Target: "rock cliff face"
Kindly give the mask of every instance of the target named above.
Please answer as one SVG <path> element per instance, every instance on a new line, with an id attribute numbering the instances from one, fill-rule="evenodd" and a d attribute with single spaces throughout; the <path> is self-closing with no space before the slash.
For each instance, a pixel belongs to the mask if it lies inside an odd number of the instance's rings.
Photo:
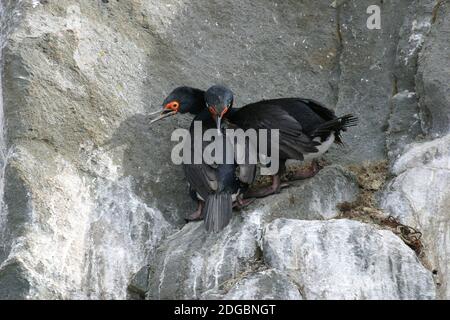
<path id="1" fill-rule="evenodd" d="M 1 23 L 0 194 L 0 298 L 156 299 L 187 298 L 274 299 L 450 299 L 450 228 L 450 125 L 449 54 L 450 2 L 446 0 L 425 0 L 255 1 L 148 0 L 104 1 L 3 0 L 0 4 Z M 187 127 L 191 119 L 181 116 L 150 128 L 148 114 L 158 109 L 165 95 L 177 85 L 189 85 L 205 89 L 213 83 L 226 83 L 235 93 L 237 106 L 260 99 L 288 96 L 312 97 L 340 113 L 353 112 L 360 118 L 360 125 L 345 134 L 346 148 L 334 147 L 325 157 L 331 164 L 312 179 L 294 183 L 279 194 L 257 201 L 235 216 L 231 224 L 220 234 L 206 234 L 201 223 L 184 224 L 184 216 L 194 209 L 180 168 L 170 162 L 170 134 L 176 127 Z M 391 215 L 400 223 L 421 231 L 421 254 L 394 229 L 383 226 L 375 219 L 345 220 L 336 206 L 344 202 L 360 209 L 360 217 L 375 209 L 385 218 Z M 388 180 L 366 190 L 361 185 L 358 168 L 382 161 L 389 161 Z M 381 29 L 367 29 L 368 7 L 375 4 L 381 7 Z M 371 209 L 360 205 L 369 191 Z"/>

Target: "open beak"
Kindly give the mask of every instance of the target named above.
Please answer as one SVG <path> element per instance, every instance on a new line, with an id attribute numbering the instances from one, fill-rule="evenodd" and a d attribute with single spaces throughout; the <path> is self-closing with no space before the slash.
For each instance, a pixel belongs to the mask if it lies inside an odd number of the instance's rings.
<path id="1" fill-rule="evenodd" d="M 153 116 L 153 115 L 161 113 L 161 112 L 162 111 L 158 110 L 154 112 L 149 114 L 149 116 Z"/>
<path id="2" fill-rule="evenodd" d="M 177 112 L 178 111 L 167 109 L 166 109 L 162 111 L 159 116 L 151 121 L 150 120 L 150 124 L 152 124 L 156 122 L 171 116 L 175 115 Z M 150 115 L 154 115 L 155 113 L 153 113 Z M 155 112 L 157 113 L 159 112 Z"/>

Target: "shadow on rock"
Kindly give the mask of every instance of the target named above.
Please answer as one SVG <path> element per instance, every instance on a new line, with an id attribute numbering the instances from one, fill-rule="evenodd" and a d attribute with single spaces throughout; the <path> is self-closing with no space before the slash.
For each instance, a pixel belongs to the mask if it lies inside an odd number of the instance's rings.
<path id="1" fill-rule="evenodd" d="M 150 117 L 143 114 L 136 114 L 123 121 L 112 137 L 105 145 L 105 149 L 124 148 L 122 163 L 124 175 L 133 177 L 135 184 L 135 193 L 145 201 L 160 210 L 169 221 L 179 225 L 184 223 L 184 217 L 191 211 L 195 210 L 195 204 L 189 196 L 188 189 L 181 166 L 174 165 L 170 157 L 172 144 L 170 140 L 170 132 L 177 127 L 185 127 L 183 119 L 169 119 L 162 125 L 149 126 Z"/>

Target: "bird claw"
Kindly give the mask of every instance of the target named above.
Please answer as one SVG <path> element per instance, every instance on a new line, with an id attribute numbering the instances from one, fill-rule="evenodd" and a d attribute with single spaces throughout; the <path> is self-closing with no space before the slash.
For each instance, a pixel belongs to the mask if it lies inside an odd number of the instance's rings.
<path id="1" fill-rule="evenodd" d="M 282 188 L 282 184 L 277 187 L 271 186 L 262 188 L 255 190 L 247 192 L 244 196 L 244 198 L 262 198 L 270 195 L 279 193 Z"/>
<path id="2" fill-rule="evenodd" d="M 199 214 L 196 212 L 193 213 L 187 217 L 185 219 L 186 223 L 197 221 L 200 221 L 204 219 L 203 215 L 201 213 Z"/>
<path id="3" fill-rule="evenodd" d="M 280 189 L 289 188 L 290 186 L 290 184 L 286 182 L 283 182 L 282 184 L 281 182 Z"/>
<path id="4" fill-rule="evenodd" d="M 199 204 L 199 205 L 197 210 L 185 218 L 186 223 L 192 222 L 195 221 L 199 221 L 204 219 L 203 210 L 203 205 L 200 201 Z"/>
<path id="5" fill-rule="evenodd" d="M 236 199 L 236 200 L 233 204 L 233 208 L 243 209 L 244 208 L 254 202 L 255 198 L 249 198 L 243 199 L 240 194 Z"/>

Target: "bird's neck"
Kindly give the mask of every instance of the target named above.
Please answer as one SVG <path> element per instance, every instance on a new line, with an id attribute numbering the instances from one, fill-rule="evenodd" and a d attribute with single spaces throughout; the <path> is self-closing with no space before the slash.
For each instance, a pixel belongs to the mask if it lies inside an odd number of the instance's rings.
<path id="1" fill-rule="evenodd" d="M 191 107 L 189 113 L 196 115 L 200 114 L 202 111 L 206 109 L 205 98 L 205 91 L 199 89 L 193 88 L 192 89 L 193 106 Z"/>

